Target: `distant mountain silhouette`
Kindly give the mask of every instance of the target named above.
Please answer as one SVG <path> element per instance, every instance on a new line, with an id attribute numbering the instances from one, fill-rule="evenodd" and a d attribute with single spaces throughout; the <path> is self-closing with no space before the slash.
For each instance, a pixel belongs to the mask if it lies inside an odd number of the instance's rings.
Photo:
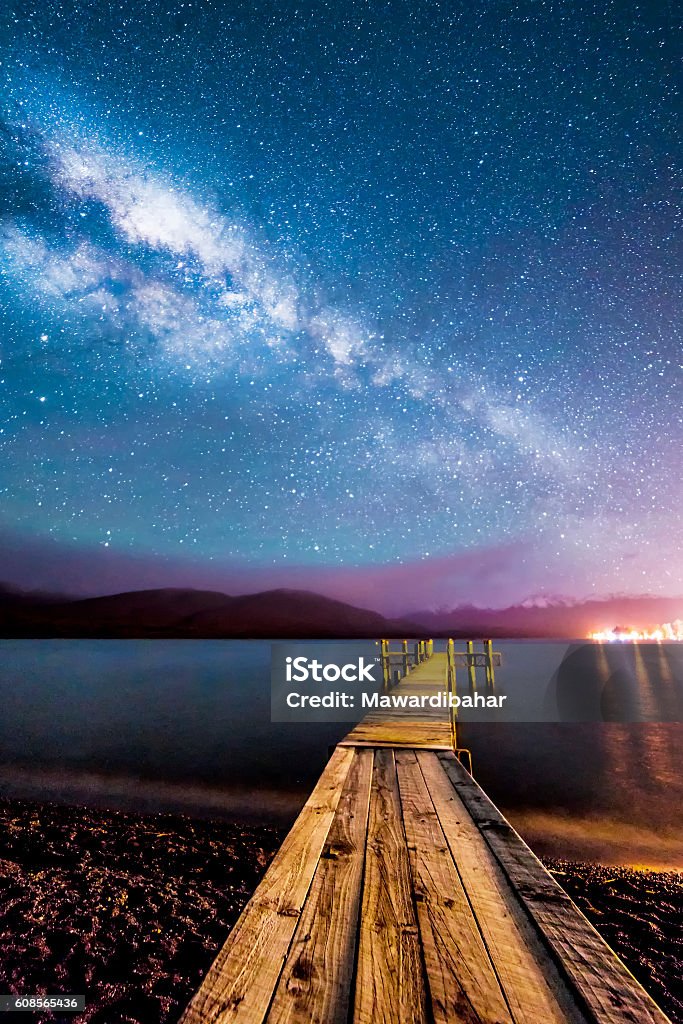
<path id="1" fill-rule="evenodd" d="M 0 637 L 203 638 L 344 638 L 423 636 L 484 637 L 580 639 L 597 630 L 624 627 L 648 628 L 683 616 L 683 599 L 640 597 L 617 597 L 575 603 L 560 599 L 527 601 L 519 605 L 497 610 L 463 606 L 451 610 L 418 612 L 403 619 L 389 619 L 377 613 L 307 591 L 280 589 L 233 597 L 219 592 L 172 588 L 138 591 L 86 599 L 27 592 L 0 586 Z"/>
<path id="2" fill-rule="evenodd" d="M 416 624 L 389 620 L 377 613 L 305 591 L 280 589 L 242 596 L 230 596 L 218 592 L 183 589 L 165 589 L 138 591 L 94 598 L 73 600 L 18 593 L 3 587 L 0 591 L 0 635 L 18 637 L 119 637 L 236 638 L 357 638 L 401 635 L 416 632 Z"/>
<path id="3" fill-rule="evenodd" d="M 606 598 L 577 602 L 561 598 L 529 600 L 503 609 L 484 609 L 471 606 L 461 606 L 451 610 L 410 614 L 421 623 L 426 635 L 481 636 L 523 638 L 581 639 L 593 632 L 612 629 L 618 626 L 624 628 L 650 629 L 667 622 L 683 617 L 683 598 L 635 597 L 614 596 Z"/>

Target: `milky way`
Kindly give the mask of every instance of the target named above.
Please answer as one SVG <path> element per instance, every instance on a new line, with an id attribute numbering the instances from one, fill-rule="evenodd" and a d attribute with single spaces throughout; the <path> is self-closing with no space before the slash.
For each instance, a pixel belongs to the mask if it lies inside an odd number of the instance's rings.
<path id="1" fill-rule="evenodd" d="M 368 3 L 347 5 L 49 5 L 49 10 L 21 4 L 4 16 L 0 255 L 1 536 L 14 553 L 10 578 L 25 586 L 64 584 L 85 593 L 108 588 L 105 567 L 117 558 L 121 585 L 138 586 L 163 565 L 163 581 L 252 588 L 273 582 L 302 584 L 361 600 L 371 574 L 399 566 L 392 587 L 421 577 L 421 600 L 434 604 L 516 601 L 538 594 L 682 593 L 681 506 L 680 186 L 673 70 L 678 31 L 666 5 Z M 68 576 L 75 554 L 90 561 L 92 575 Z M 43 571 L 20 553 L 45 551 Z"/>

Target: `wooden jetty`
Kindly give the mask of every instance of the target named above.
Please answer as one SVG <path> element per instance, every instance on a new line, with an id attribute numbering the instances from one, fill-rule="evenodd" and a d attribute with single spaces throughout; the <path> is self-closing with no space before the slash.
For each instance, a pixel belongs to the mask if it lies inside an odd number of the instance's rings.
<path id="1" fill-rule="evenodd" d="M 665 1024 L 668 1020 L 465 769 L 451 711 L 417 712 L 374 712 L 357 725 L 336 748 L 315 789 L 181 1019 L 181 1024 L 454 1024 Z M 454 688 L 456 662 L 471 668 L 474 649 L 435 655 L 426 643 L 413 651 L 382 649 L 387 689 L 395 685 L 393 657 L 404 658 L 398 692 L 433 693 Z M 490 645 L 478 659 L 491 686 L 495 661 Z"/>

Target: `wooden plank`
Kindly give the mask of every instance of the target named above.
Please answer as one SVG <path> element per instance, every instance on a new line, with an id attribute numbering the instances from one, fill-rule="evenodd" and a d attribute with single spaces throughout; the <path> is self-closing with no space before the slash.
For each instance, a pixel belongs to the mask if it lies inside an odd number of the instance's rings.
<path id="1" fill-rule="evenodd" d="M 450 740 L 447 744 L 435 738 L 431 738 L 422 743 L 412 743 L 405 738 L 381 739 L 383 740 L 361 739 L 350 739 L 342 741 L 339 745 L 343 747 L 349 747 L 375 749 L 423 749 L 435 752 L 445 752 L 453 750 L 453 744 Z"/>
<path id="2" fill-rule="evenodd" d="M 587 1017 L 581 1012 L 533 924 L 519 903 L 491 850 L 457 794 L 436 755 L 428 752 L 417 752 L 417 760 L 465 891 L 514 1020 L 518 1024 L 586 1024 Z"/>
<path id="3" fill-rule="evenodd" d="M 313 1024 L 346 1024 L 352 987 L 363 872 L 373 761 L 373 751 L 358 749 L 355 753 L 338 807 L 295 934 L 267 1019 L 268 1024 L 292 1024 L 303 1020 Z"/>
<path id="4" fill-rule="evenodd" d="M 511 1024 L 512 1019 L 457 871 L 414 751 L 396 753 L 397 774 L 414 891 L 433 1016 L 435 1024 L 458 1022 L 465 1024 Z"/>
<path id="5" fill-rule="evenodd" d="M 425 707 L 418 709 L 403 708 L 382 712 L 373 711 L 362 719 L 364 726 L 385 724 L 389 721 L 397 722 L 410 721 L 414 720 L 418 722 L 441 722 L 448 719 L 448 708 Z"/>
<path id="6" fill-rule="evenodd" d="M 452 747 L 448 723 L 399 721 L 393 720 L 385 723 L 367 724 L 361 723 L 348 734 L 341 743 L 342 746 L 354 745 L 379 746 L 401 746 L 413 748 L 423 748 L 451 750 Z"/>
<path id="7" fill-rule="evenodd" d="M 355 726 L 354 730 L 374 728 L 389 728 L 393 726 L 417 729 L 424 728 L 437 728 L 448 719 L 448 708 L 438 710 L 426 708 L 418 711 L 405 709 L 398 709 L 388 713 L 378 713 L 374 712 L 366 716 Z"/>
<path id="8" fill-rule="evenodd" d="M 238 1021 L 242 1024 L 262 1024 L 283 966 L 297 923 L 336 810 L 354 753 L 351 749 L 336 748 L 319 781 L 252 898 L 237 922 L 200 988 L 183 1014 L 180 1024 L 225 1024 Z"/>
<path id="9" fill-rule="evenodd" d="M 341 743 L 345 745 L 410 748 L 423 747 L 429 749 L 452 750 L 449 709 L 428 707 L 380 708 L 371 710 L 347 735 Z M 447 660 L 445 654 L 438 654 L 420 665 L 392 689 L 390 696 L 410 697 L 415 696 L 427 697 L 446 692 L 446 680 Z"/>
<path id="10" fill-rule="evenodd" d="M 413 668 L 406 676 L 402 676 L 398 684 L 401 689 L 406 686 L 437 686 L 444 683 L 446 678 L 447 660 L 445 653 L 441 653 Z M 392 670 L 397 666 L 393 665 Z"/>
<path id="11" fill-rule="evenodd" d="M 539 861 L 517 833 L 452 754 L 439 752 L 438 756 L 463 803 L 480 830 L 530 917 L 537 926 L 560 969 L 593 1019 L 603 1024 L 666 1024 L 668 1019 Z"/>
<path id="12" fill-rule="evenodd" d="M 427 1015 L 421 955 L 411 891 L 408 860 L 393 753 L 388 750 L 377 750 L 374 755 L 373 781 L 371 794 L 354 1006 L 353 1024 L 427 1024 Z"/>

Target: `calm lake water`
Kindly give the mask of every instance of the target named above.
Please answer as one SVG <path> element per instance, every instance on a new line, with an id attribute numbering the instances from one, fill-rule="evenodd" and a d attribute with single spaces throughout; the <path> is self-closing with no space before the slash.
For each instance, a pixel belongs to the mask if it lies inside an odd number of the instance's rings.
<path id="1" fill-rule="evenodd" d="M 144 810 L 178 810 L 193 814 L 289 822 L 313 786 L 333 745 L 350 729 L 348 723 L 302 725 L 270 723 L 270 644 L 246 641 L 25 640 L 0 642 L 0 794 Z M 575 687 L 598 689 L 608 722 L 462 722 L 459 741 L 472 749 L 475 776 L 539 854 L 663 868 L 683 868 L 683 775 L 681 768 L 682 724 L 665 720 L 678 717 L 683 693 L 683 646 L 598 648 L 593 654 L 558 644 L 498 644 L 505 660 L 497 681 L 512 691 L 545 692 L 551 683 L 571 719 Z M 619 721 L 638 712 L 649 722 Z M 565 651 L 562 672 L 556 672 L 560 648 Z"/>

